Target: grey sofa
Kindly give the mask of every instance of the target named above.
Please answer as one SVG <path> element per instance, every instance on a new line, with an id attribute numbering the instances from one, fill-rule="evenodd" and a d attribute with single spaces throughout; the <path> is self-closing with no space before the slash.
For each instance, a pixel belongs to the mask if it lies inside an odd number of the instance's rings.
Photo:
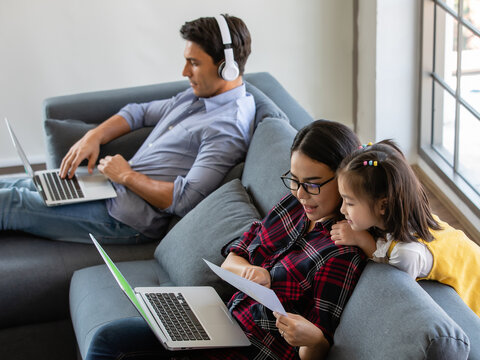
<path id="1" fill-rule="evenodd" d="M 221 263 L 220 249 L 225 243 L 241 234 L 254 219 L 261 218 L 286 192 L 278 177 L 289 168 L 289 148 L 296 131 L 313 120 L 268 72 L 245 75 L 248 89 L 255 97 L 257 104 L 257 127 L 244 163 L 232 169 L 221 187 L 210 195 L 182 219 L 173 219 L 171 228 L 159 243 L 106 246 L 107 251 L 133 286 L 192 285 L 213 285 L 225 300 L 232 293 L 231 289 L 214 276 L 201 261 L 203 257 L 217 264 Z M 366 268 L 343 314 L 334 339 L 335 343 L 329 354 L 330 359 L 480 359 L 480 320 L 450 288 L 434 282 L 415 282 L 405 274 L 387 265 L 369 263 Z M 111 320 L 138 315 L 118 288 L 105 266 L 101 265 L 101 260 L 92 245 L 55 242 L 19 233 L 3 233 L 0 245 L 0 268 L 3 275 L 7 262 L 14 262 L 7 270 L 8 281 L 3 276 L 0 285 L 9 290 L 6 301 L 1 297 L 2 319 L 8 319 L 5 339 L 18 340 L 20 330 L 48 325 L 54 320 L 68 322 L 68 305 L 80 357 L 84 356 L 97 329 Z M 148 100 L 170 96 L 189 85 L 185 81 L 150 86 L 53 98 L 46 101 L 44 113 L 49 153 L 49 165 L 57 165 L 67 147 L 90 126 L 106 118 L 127 102 Z M 22 350 L 6 341 L 2 343 L 2 335 L 0 330 L 0 349 Z M 104 152 L 122 152 L 123 138 Z M 55 346 L 71 334 L 69 326 L 64 326 Z M 31 299 L 25 302 L 14 303 L 15 295 L 29 293 Z M 46 359 L 54 359 L 54 350 L 45 349 Z M 130 134 L 139 143 L 144 133 Z M 34 321 L 28 316 L 23 311 L 36 314 Z M 35 311 L 24 310 L 33 306 Z M 18 353 L 10 358 L 19 359 Z M 67 294 L 70 282 L 69 301 Z"/>

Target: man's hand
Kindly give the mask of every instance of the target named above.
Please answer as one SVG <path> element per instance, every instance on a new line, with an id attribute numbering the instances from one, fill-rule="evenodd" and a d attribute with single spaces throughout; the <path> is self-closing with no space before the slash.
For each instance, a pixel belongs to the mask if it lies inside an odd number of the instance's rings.
<path id="1" fill-rule="evenodd" d="M 90 130 L 78 141 L 71 147 L 62 161 L 60 168 L 60 176 L 63 178 L 67 177 L 72 178 L 79 165 L 83 160 L 88 159 L 88 171 L 92 173 L 99 155 L 100 149 L 100 145 L 103 145 L 116 138 L 131 131 L 129 124 L 121 115 L 114 115 L 95 128 Z"/>
<path id="2" fill-rule="evenodd" d="M 100 150 L 100 139 L 91 131 L 86 134 L 71 147 L 64 158 L 62 160 L 60 168 L 60 177 L 63 178 L 67 177 L 72 178 L 81 162 L 85 159 L 88 159 L 88 169 L 89 173 L 93 172 Z"/>
<path id="3" fill-rule="evenodd" d="M 251 265 L 250 266 L 246 266 L 243 270 L 241 274 L 241 276 L 247 279 L 252 281 L 269 288 L 271 287 L 271 277 L 269 271 L 262 267 Z"/>
<path id="4" fill-rule="evenodd" d="M 118 154 L 114 156 L 107 156 L 99 161 L 98 170 L 112 181 L 122 185 L 126 185 L 126 177 L 134 172 L 133 171 L 130 166 L 128 162 L 122 156 Z"/>

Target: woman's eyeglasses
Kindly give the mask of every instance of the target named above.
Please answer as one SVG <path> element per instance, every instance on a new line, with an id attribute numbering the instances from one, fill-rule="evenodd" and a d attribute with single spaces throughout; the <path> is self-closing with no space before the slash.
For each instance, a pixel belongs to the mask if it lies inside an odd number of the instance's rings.
<path id="1" fill-rule="evenodd" d="M 297 180 L 287 176 L 290 172 L 291 171 L 287 171 L 286 173 L 281 176 L 281 178 L 285 186 L 289 189 L 297 192 L 301 185 L 302 186 L 304 190 L 308 193 L 312 195 L 319 195 L 320 193 L 320 188 L 331 181 L 336 177 L 334 176 L 323 182 L 319 184 L 313 183 L 304 182 L 300 182 Z"/>

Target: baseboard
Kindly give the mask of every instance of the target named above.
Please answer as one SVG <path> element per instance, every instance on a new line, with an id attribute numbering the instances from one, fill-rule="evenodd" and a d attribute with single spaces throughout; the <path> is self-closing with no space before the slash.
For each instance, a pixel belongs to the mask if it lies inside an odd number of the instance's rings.
<path id="1" fill-rule="evenodd" d="M 461 225 L 463 229 L 469 236 L 475 242 L 480 245 L 480 232 L 463 214 L 458 208 L 441 190 L 427 175 L 418 165 L 412 165 L 413 169 L 420 181 L 438 200 L 443 206 L 449 210 L 449 211 Z"/>
<path id="2" fill-rule="evenodd" d="M 24 173 L 24 169 L 23 166 L 18 165 L 20 166 L 14 166 L 0 167 L 0 175 L 8 175 L 13 174 Z M 46 164 L 42 163 L 38 163 L 40 164 L 31 164 L 33 170 L 35 171 L 42 170 L 46 169 Z"/>

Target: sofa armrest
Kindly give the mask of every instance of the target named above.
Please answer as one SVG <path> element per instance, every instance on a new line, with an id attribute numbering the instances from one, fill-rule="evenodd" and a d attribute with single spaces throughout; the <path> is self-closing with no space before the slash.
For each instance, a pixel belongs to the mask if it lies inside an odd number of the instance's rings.
<path id="1" fill-rule="evenodd" d="M 129 103 L 139 103 L 148 102 L 154 100 L 170 98 L 188 87 L 188 81 L 176 81 L 165 83 L 109 90 L 91 92 L 69 95 L 53 97 L 46 99 L 43 104 L 43 119 L 58 119 L 56 120 L 71 119 L 80 120 L 87 123 L 98 124 L 118 112 L 120 108 Z"/>
<path id="2" fill-rule="evenodd" d="M 404 359 L 467 359 L 470 349 L 470 340 L 459 325 L 451 319 L 419 285 L 405 273 L 389 265 L 369 262 L 366 267 L 341 317 L 340 323 L 334 335 L 334 344 L 327 359 L 366 359 L 370 360 L 391 358 Z"/>

